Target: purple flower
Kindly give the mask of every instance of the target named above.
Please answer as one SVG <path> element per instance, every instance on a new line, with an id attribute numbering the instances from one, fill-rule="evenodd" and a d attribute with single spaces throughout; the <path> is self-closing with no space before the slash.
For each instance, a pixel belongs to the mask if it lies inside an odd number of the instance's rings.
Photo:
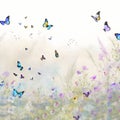
<path id="1" fill-rule="evenodd" d="M 102 52 L 105 56 L 108 54 L 106 49 L 100 40 L 98 39 L 99 44 L 101 48 L 100 48 Z"/>
<path id="2" fill-rule="evenodd" d="M 63 98 L 65 96 L 63 95 L 65 94 L 61 93 L 59 94 L 60 98 Z"/>
<path id="3" fill-rule="evenodd" d="M 99 54 L 99 60 L 103 60 L 104 56 L 105 55 Z"/>
<path id="4" fill-rule="evenodd" d="M 8 77 L 10 75 L 9 72 L 5 71 L 2 75 L 6 77 Z"/>
<path id="5" fill-rule="evenodd" d="M 88 70 L 87 66 L 82 66 L 83 71 L 84 70 Z"/>
<path id="6" fill-rule="evenodd" d="M 78 75 L 81 74 L 81 73 L 78 69 L 77 72 Z"/>
<path id="7" fill-rule="evenodd" d="M 96 75 L 95 75 L 90 78 L 93 80 L 97 79 L 96 78 Z"/>

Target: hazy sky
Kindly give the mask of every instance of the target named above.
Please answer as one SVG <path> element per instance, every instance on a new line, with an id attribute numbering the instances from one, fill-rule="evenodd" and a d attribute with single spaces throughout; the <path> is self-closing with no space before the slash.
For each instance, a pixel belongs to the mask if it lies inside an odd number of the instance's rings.
<path id="1" fill-rule="evenodd" d="M 119 4 L 119 0 L 68 0 L 2 0 L 0 3 L 0 18 L 1 20 L 5 19 L 6 16 L 9 15 L 11 16 L 11 27 L 8 27 L 18 34 L 19 34 L 23 35 L 27 33 L 22 29 L 18 27 L 18 23 L 20 22 L 28 24 L 33 24 L 35 29 L 31 31 L 35 33 L 39 32 L 38 31 L 42 34 L 47 36 L 53 36 L 53 40 L 52 42 L 59 45 L 58 43 L 62 43 L 63 44 L 71 39 L 73 39 L 78 42 L 79 45 L 83 46 L 92 45 L 96 45 L 97 43 L 97 37 L 99 37 L 102 39 L 106 40 L 106 37 L 110 36 L 114 37 L 113 33 L 118 32 L 120 32 L 120 26 L 119 21 L 120 23 L 120 17 L 119 13 L 120 9 Z M 54 25 L 54 26 L 50 31 L 44 32 L 42 25 L 44 21 L 45 18 L 48 18 L 49 23 Z M 95 15 L 100 9 L 101 13 L 101 19 L 102 20 L 97 23 L 91 18 L 91 15 Z M 107 20 L 109 24 L 111 28 L 112 28 L 110 32 L 106 33 L 102 30 L 104 25 L 105 20 L 106 22 Z M 24 17 L 28 15 L 28 19 L 25 22 Z"/>

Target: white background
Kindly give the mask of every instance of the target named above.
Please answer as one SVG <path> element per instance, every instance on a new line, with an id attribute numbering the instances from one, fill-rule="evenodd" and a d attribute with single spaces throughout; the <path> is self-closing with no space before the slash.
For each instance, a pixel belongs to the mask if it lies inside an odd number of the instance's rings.
<path id="1" fill-rule="evenodd" d="M 51 82 L 49 77 L 57 75 L 52 71 L 57 71 L 61 77 L 57 78 L 57 83 L 66 80 L 66 78 L 71 79 L 71 76 L 69 76 L 70 70 L 73 69 L 72 65 L 75 64 L 75 69 L 79 68 L 82 65 L 90 65 L 93 71 L 93 64 L 90 64 L 91 61 L 85 56 L 84 52 L 77 51 L 73 51 L 67 48 L 72 51 L 67 51 L 65 46 L 71 38 L 75 42 L 69 41 L 73 44 L 77 42 L 79 47 L 84 47 L 93 46 L 98 48 L 98 43 L 97 38 L 100 38 L 105 45 L 109 46 L 108 42 L 110 38 L 115 38 L 114 33 L 116 32 L 120 33 L 120 13 L 119 0 L 61 0 L 0 0 L 0 20 L 4 20 L 6 16 L 10 15 L 11 24 L 7 26 L 7 25 L 4 26 L 0 25 L 0 56 L 2 56 L 0 60 L 1 64 L 1 71 L 6 70 L 14 72 L 18 70 L 16 67 L 16 60 L 20 60 L 24 66 L 30 65 L 34 70 L 38 69 L 38 71 L 42 71 L 43 77 L 39 78 L 35 82 L 30 81 L 32 87 L 38 85 L 38 80 L 40 84 L 48 88 L 49 84 L 54 84 Z M 52 23 L 54 27 L 49 30 L 43 29 L 42 25 L 46 17 L 51 25 Z M 95 15 L 97 11 L 101 11 L 101 19 L 97 24 L 91 17 L 91 15 Z M 111 27 L 111 31 L 105 33 L 103 30 L 104 22 L 108 21 L 109 26 Z M 59 60 L 54 57 L 54 50 L 58 45 L 63 49 L 57 49 L 60 54 Z M 48 60 L 46 60 L 46 66 L 43 66 L 45 62 L 40 62 L 40 57 L 43 53 Z M 31 24 L 35 25 L 33 29 L 27 28 L 29 29 L 24 29 L 24 25 L 31 25 Z M 30 33 L 34 34 L 32 43 L 27 37 Z M 44 39 L 50 36 L 54 37 L 51 41 Z M 30 48 L 27 54 L 24 49 L 26 47 Z M 18 40 L 13 40 L 13 36 L 17 38 L 22 38 Z M 26 71 L 25 75 L 30 77 Z M 22 26 L 18 25 L 18 23 L 22 23 Z M 23 18 L 28 15 L 27 19 Z M 53 43 L 55 47 L 51 46 Z M 9 57 L 9 62 L 8 60 Z"/>
<path id="2" fill-rule="evenodd" d="M 14 32 L 19 33 L 23 35 L 27 33 L 22 29 L 23 32 L 20 33 L 20 28 L 18 27 L 18 23 L 21 22 L 24 24 L 26 22 L 26 24 L 33 24 L 34 28 L 33 32 L 41 31 L 40 32 L 44 35 L 53 36 L 53 38 L 52 42 L 56 44 L 56 45 L 60 45 L 59 43 L 65 44 L 68 40 L 73 39 L 78 42 L 76 43 L 80 46 L 85 46 L 92 45 L 96 46 L 97 42 L 97 38 L 104 39 L 103 41 L 106 41 L 106 37 L 110 37 L 109 36 L 114 38 L 114 33 L 116 32 L 120 32 L 120 13 L 119 0 L 0 0 L 0 20 L 4 20 L 7 15 L 10 15 L 11 25 L 11 27 L 7 28 L 13 29 Z M 52 23 L 54 26 L 50 31 L 44 32 L 43 31 L 42 25 L 44 21 L 46 17 L 51 25 Z M 91 18 L 91 15 L 95 15 L 97 11 L 101 11 L 101 19 L 102 20 L 97 23 Z M 105 33 L 103 30 L 104 22 L 107 21 L 111 28 L 112 28 L 110 32 Z M 28 19 L 25 21 L 23 17 L 28 16 Z M 0 29 L 3 29 L 2 25 Z"/>

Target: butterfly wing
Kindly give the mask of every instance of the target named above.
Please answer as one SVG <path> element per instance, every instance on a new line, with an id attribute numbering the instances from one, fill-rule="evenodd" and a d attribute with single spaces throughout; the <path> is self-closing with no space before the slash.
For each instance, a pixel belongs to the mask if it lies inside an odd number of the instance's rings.
<path id="1" fill-rule="evenodd" d="M 1 87 L 5 86 L 4 85 L 4 81 L 1 81 L 0 86 Z"/>
<path id="2" fill-rule="evenodd" d="M 97 23 L 97 18 L 95 16 L 90 16 L 96 21 Z"/>
<path id="3" fill-rule="evenodd" d="M 5 20 L 5 24 L 9 25 L 10 23 L 10 16 L 7 16 Z"/>
<path id="4" fill-rule="evenodd" d="M 110 31 L 111 29 L 109 26 L 107 20 L 104 24 L 104 29 L 103 29 L 106 33 L 106 31 Z"/>
<path id="5" fill-rule="evenodd" d="M 101 19 L 100 16 L 100 11 L 98 11 L 95 16 L 90 16 L 97 22 Z"/>
<path id="6" fill-rule="evenodd" d="M 18 97 L 21 98 L 24 93 L 24 91 L 18 93 Z"/>
<path id="7" fill-rule="evenodd" d="M 72 117 L 76 120 L 79 120 L 80 116 L 78 114 L 77 118 L 76 116 L 74 116 Z"/>
<path id="8" fill-rule="evenodd" d="M 77 117 L 75 116 L 72 117 L 76 120 L 77 120 Z"/>
<path id="9" fill-rule="evenodd" d="M 17 67 L 20 68 L 21 66 L 21 64 L 18 60 L 17 62 Z"/>
<path id="10" fill-rule="evenodd" d="M 20 78 L 23 79 L 24 79 L 24 76 L 21 74 Z"/>
<path id="11" fill-rule="evenodd" d="M 48 27 L 48 20 L 46 18 L 43 25 L 43 27 Z"/>
<path id="12" fill-rule="evenodd" d="M 100 16 L 100 11 L 99 11 L 95 14 L 98 15 Z"/>
<path id="13" fill-rule="evenodd" d="M 5 21 L 0 21 L 0 24 L 5 25 Z"/>
<path id="14" fill-rule="evenodd" d="M 42 55 L 41 60 L 45 60 L 46 58 L 45 59 L 44 55 Z"/>
<path id="15" fill-rule="evenodd" d="M 21 66 L 20 69 L 21 72 L 23 70 L 23 66 Z"/>
<path id="16" fill-rule="evenodd" d="M 21 61 L 17 61 L 17 66 L 21 71 L 23 68 L 23 67 L 20 62 Z"/>
<path id="17" fill-rule="evenodd" d="M 90 93 L 91 92 L 85 92 L 87 93 L 82 93 L 87 97 L 88 97 Z"/>
<path id="18" fill-rule="evenodd" d="M 13 90 L 12 94 L 15 98 L 18 94 L 17 90 L 13 89 Z"/>
<path id="19" fill-rule="evenodd" d="M 115 33 L 115 37 L 119 40 L 120 40 L 120 33 Z"/>
<path id="20" fill-rule="evenodd" d="M 52 25 L 48 25 L 47 28 L 47 30 L 49 30 L 54 26 Z"/>

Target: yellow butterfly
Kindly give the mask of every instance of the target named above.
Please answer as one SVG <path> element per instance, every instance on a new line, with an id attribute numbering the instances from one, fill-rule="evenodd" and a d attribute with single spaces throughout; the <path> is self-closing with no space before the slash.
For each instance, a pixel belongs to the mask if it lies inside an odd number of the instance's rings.
<path id="1" fill-rule="evenodd" d="M 51 27 L 53 27 L 53 25 L 49 25 L 48 22 L 48 20 L 46 18 L 43 25 L 43 27 L 47 28 L 48 31 L 49 29 L 50 31 Z"/>
<path id="2" fill-rule="evenodd" d="M 97 22 L 101 19 L 100 15 L 100 11 L 98 11 L 95 16 L 90 16 Z"/>

